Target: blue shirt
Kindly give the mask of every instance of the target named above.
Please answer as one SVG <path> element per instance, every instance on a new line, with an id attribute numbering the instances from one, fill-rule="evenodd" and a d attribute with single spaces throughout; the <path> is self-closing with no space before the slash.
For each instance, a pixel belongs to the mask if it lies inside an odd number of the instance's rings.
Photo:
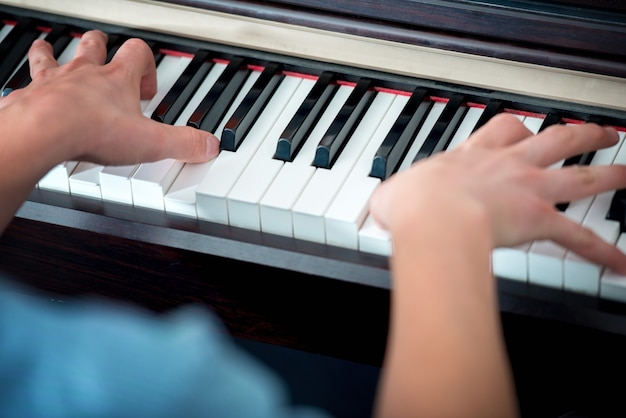
<path id="1" fill-rule="evenodd" d="M 213 314 L 198 306 L 184 307 L 167 314 L 158 315 L 136 307 L 97 300 L 60 302 L 37 295 L 6 282 L 0 282 L 0 416 L 5 417 L 33 418 L 102 417 L 111 418 L 172 417 L 313 418 L 327 417 L 323 411 L 290 404 L 287 387 L 272 371 L 235 345 Z"/>

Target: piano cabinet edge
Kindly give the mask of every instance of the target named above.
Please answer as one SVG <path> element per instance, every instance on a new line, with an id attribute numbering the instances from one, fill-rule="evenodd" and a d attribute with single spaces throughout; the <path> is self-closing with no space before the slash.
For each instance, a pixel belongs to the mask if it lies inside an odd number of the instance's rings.
<path id="1" fill-rule="evenodd" d="M 390 283 L 359 282 L 357 275 L 348 280 L 331 277 L 321 270 L 305 272 L 255 261 L 181 248 L 172 243 L 155 243 L 150 235 L 142 236 L 140 232 L 162 227 L 92 214 L 76 216 L 78 211 L 27 201 L 0 240 L 0 267 L 24 283 L 63 298 L 81 295 L 91 295 L 135 304 L 156 312 L 163 312 L 192 302 L 208 306 L 219 316 L 234 336 L 376 365 L 382 364 L 389 314 Z M 498 278 L 498 296 L 505 329 L 516 317 L 626 338 L 626 305 L 561 291 Z M 355 266 L 351 272 L 372 270 L 388 280 L 387 267 Z M 274 249 L 258 252 L 263 257 L 275 250 L 275 257 L 296 253 Z M 232 245 L 239 253 L 258 246 Z M 73 218 L 74 225 L 63 224 Z M 277 263 L 290 265 L 288 259 Z M 329 264 L 321 258 L 316 263 Z M 343 265 L 357 264 L 354 260 Z M 124 228 L 125 235 L 117 234 Z"/>
<path id="2" fill-rule="evenodd" d="M 17 216 L 0 239 L 0 268 L 18 281 L 45 293 L 56 302 L 84 296 L 108 299 L 118 303 L 129 303 L 157 313 L 166 312 L 184 305 L 195 304 L 208 307 L 223 321 L 228 332 L 236 337 L 307 351 L 363 363 L 379 365 L 382 360 L 387 331 L 389 291 L 380 287 L 366 286 L 208 254 L 77 228 L 70 228 L 50 222 L 30 219 Z"/>
<path id="3" fill-rule="evenodd" d="M 184 304 L 193 303 L 209 306 L 221 319 L 230 333 L 236 337 L 323 355 L 378 367 L 382 367 L 389 320 L 389 290 L 290 272 L 181 250 L 79 229 L 71 229 L 56 224 L 17 216 L 0 239 L 0 266 L 16 276 L 22 282 L 48 292 L 53 304 L 68 300 L 77 295 L 86 294 L 133 303 L 157 312 L 163 312 Z M 613 385 L 597 376 L 615 375 L 626 343 L 625 337 L 569 323 L 564 327 L 554 318 L 540 317 L 564 308 L 536 301 L 532 304 L 526 299 L 515 296 L 515 289 L 499 289 L 510 291 L 502 300 L 507 305 L 519 305 L 511 312 L 502 312 L 504 336 L 522 408 L 532 410 L 536 401 L 545 412 L 544 396 L 570 388 L 588 391 L 585 395 L 594 401 L 616 390 Z M 553 381 L 558 381 L 557 387 L 549 387 Z"/>

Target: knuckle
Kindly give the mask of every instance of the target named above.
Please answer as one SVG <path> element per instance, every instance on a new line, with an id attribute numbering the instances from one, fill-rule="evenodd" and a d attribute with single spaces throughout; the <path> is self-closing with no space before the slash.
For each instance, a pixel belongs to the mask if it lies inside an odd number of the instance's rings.
<path id="1" fill-rule="evenodd" d="M 575 165 L 574 170 L 579 180 L 582 185 L 587 186 L 593 184 L 596 180 L 596 176 L 594 171 L 590 167 L 582 165 Z"/>
<path id="2" fill-rule="evenodd" d="M 573 236 L 574 241 L 577 247 L 582 248 L 589 248 L 594 244 L 596 236 L 594 232 L 589 228 L 583 225 L 580 225 L 576 232 Z"/>

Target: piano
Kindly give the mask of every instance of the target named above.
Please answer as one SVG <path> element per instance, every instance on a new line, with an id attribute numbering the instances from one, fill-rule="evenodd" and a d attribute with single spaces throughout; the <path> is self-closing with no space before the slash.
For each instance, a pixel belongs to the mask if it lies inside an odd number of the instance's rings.
<path id="1" fill-rule="evenodd" d="M 88 294 L 129 301 L 159 312 L 187 303 L 203 303 L 215 310 L 235 336 L 380 365 L 384 351 L 391 284 L 387 258 L 392 252 L 387 236 L 369 219 L 365 205 L 372 190 L 390 175 L 417 160 L 456 145 L 496 112 L 511 112 L 537 131 L 552 123 L 594 122 L 617 127 L 623 140 L 626 134 L 626 5 L 612 1 L 481 1 L 471 0 L 299 1 L 204 0 L 188 1 L 95 0 L 87 2 L 28 0 L 0 0 L 0 82 L 4 95 L 29 83 L 23 57 L 28 46 L 37 36 L 50 39 L 61 62 L 69 58 L 81 32 L 98 28 L 111 35 L 111 50 L 126 38 L 139 36 L 150 43 L 157 58 L 160 84 L 156 99 L 141 104 L 146 116 L 170 124 L 192 124 L 217 132 L 223 148 L 215 162 L 197 165 L 166 161 L 131 167 L 103 167 L 78 161 L 62 163 L 39 182 L 0 241 L 0 266 L 21 280 L 55 295 L 54 300 Z M 514 325 L 524 321 L 526 336 L 551 337 L 545 326 L 563 327 L 592 339 L 605 338 L 618 345 L 626 335 L 626 280 L 547 243 L 537 242 L 522 247 L 494 250 L 493 261 L 505 331 L 512 341 Z M 624 206 L 620 192 L 614 192 L 562 207 L 566 214 L 597 226 L 603 237 L 626 249 Z M 614 148 L 571 163 L 626 163 L 626 146 Z"/>

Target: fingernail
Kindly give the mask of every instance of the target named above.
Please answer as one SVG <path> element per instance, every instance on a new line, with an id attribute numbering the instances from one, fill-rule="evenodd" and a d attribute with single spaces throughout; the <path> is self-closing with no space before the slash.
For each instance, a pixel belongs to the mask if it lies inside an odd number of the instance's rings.
<path id="1" fill-rule="evenodd" d="M 207 138 L 206 154 L 204 155 L 209 159 L 211 159 L 215 157 L 219 152 L 219 140 L 214 135 L 210 134 Z"/>
<path id="2" fill-rule="evenodd" d="M 614 142 L 618 142 L 619 138 L 619 134 L 615 128 L 609 127 L 605 127 L 605 131 L 607 131 L 611 136 L 614 141 Z"/>

